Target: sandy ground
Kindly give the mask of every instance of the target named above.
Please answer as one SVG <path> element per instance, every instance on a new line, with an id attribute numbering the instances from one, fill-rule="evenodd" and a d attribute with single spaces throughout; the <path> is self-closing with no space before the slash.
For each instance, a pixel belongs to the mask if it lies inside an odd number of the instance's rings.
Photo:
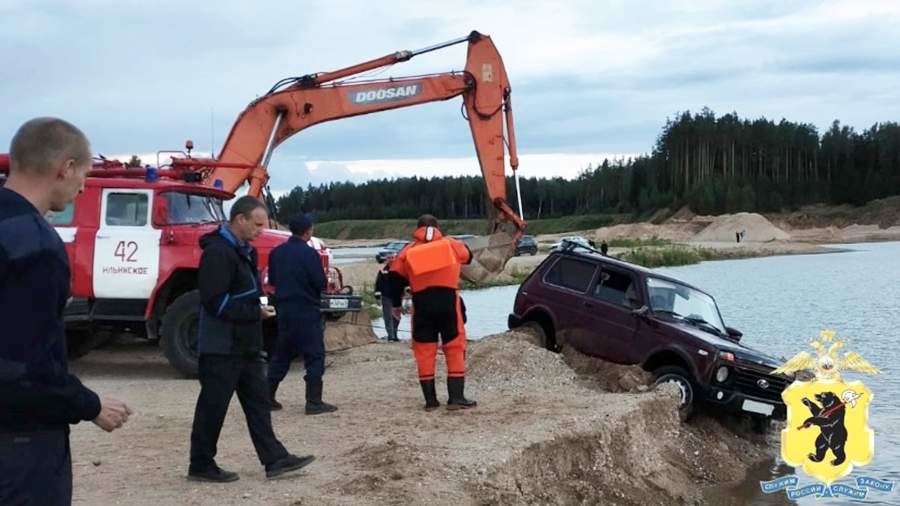
<path id="1" fill-rule="evenodd" d="M 220 439 L 218 463 L 241 474 L 241 480 L 228 485 L 186 482 L 190 426 L 199 383 L 178 378 L 156 349 L 139 342 L 123 342 L 95 351 L 71 367 L 93 389 L 124 399 L 137 411 L 124 429 L 108 435 L 91 424 L 76 425 L 71 432 L 75 480 L 74 504 L 187 505 L 305 504 L 742 504 L 744 498 L 703 495 L 740 482 L 748 468 L 773 456 L 771 436 L 750 436 L 739 424 L 698 415 L 689 425 L 678 421 L 674 391 L 646 389 L 647 376 L 640 370 L 610 365 L 570 353 L 555 354 L 532 345 L 525 334 L 507 333 L 470 344 L 467 392 L 480 406 L 466 412 L 424 412 L 408 344 L 372 344 L 328 355 L 325 398 L 341 407 L 337 413 L 313 417 L 302 415 L 302 364 L 294 367 L 279 393 L 286 409 L 273 415 L 275 430 L 290 451 L 315 454 L 318 460 L 297 477 L 267 482 L 254 453 L 240 409 L 233 402 Z M 439 398 L 447 399 L 439 367 Z"/>

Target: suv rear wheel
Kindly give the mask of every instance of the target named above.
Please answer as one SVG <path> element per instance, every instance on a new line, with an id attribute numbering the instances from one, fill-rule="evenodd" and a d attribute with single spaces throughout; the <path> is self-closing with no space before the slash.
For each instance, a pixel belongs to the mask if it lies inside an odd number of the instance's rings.
<path id="1" fill-rule="evenodd" d="M 201 304 L 199 290 L 192 290 L 176 298 L 167 308 L 162 321 L 162 344 L 164 352 L 168 360 L 179 372 L 188 377 L 196 377 L 198 369 L 198 359 L 197 344 L 199 325 L 199 309 Z"/>
<path id="2" fill-rule="evenodd" d="M 684 368 L 677 366 L 665 366 L 657 369 L 653 372 L 656 379 L 653 385 L 672 384 L 678 387 L 680 394 L 680 403 L 679 407 L 680 417 L 682 421 L 686 421 L 693 414 L 696 388 L 690 374 Z"/>

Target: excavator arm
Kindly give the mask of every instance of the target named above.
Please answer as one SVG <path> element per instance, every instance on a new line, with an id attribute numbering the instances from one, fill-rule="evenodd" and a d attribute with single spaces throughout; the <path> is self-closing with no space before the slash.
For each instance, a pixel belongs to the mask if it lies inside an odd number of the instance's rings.
<path id="1" fill-rule="evenodd" d="M 487 192 L 494 207 L 491 217 L 490 233 L 495 233 L 503 222 L 514 224 L 513 242 L 524 232 L 525 222 L 507 203 L 505 172 L 505 159 L 507 152 L 514 175 L 518 165 L 508 79 L 500 56 L 490 38 L 473 31 L 469 36 L 415 51 L 401 51 L 336 71 L 281 80 L 265 95 L 254 101 L 242 112 L 233 126 L 218 158 L 206 172 L 205 183 L 232 193 L 249 182 L 249 194 L 260 198 L 269 178 L 267 167 L 273 150 L 288 138 L 309 126 L 333 120 L 449 99 L 462 95 L 465 115 L 469 123 Z M 464 71 L 409 77 L 347 82 L 343 79 L 405 61 L 417 55 L 468 41 L 467 63 Z M 193 164 L 203 163 L 194 158 Z"/>

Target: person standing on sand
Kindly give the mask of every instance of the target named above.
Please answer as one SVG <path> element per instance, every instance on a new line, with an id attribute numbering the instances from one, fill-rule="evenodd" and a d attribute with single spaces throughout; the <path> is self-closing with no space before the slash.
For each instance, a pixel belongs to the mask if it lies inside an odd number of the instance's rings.
<path id="1" fill-rule="evenodd" d="M 101 398 L 68 372 L 65 327 L 63 312 L 70 295 L 70 266 L 63 242 L 44 217 L 49 211 L 62 212 L 83 190 L 86 177 L 92 165 L 89 142 L 83 133 L 72 124 L 57 118 L 37 118 L 24 123 L 13 137 L 10 148 L 10 168 L 5 187 L 0 188 L 0 319 L 4 326 L 0 339 L 0 505 L 70 505 L 72 501 L 72 472 L 68 425 L 90 420 L 108 433 L 121 427 L 133 412 L 124 402 L 110 398 Z"/>
<path id="2" fill-rule="evenodd" d="M 215 461 L 219 436 L 231 399 L 236 392 L 245 415 L 249 432 L 260 462 L 264 465 L 267 478 L 275 478 L 300 469 L 314 461 L 313 455 L 298 457 L 289 453 L 275 435 L 272 427 L 269 396 L 263 355 L 262 320 L 274 316 L 274 309 L 260 304 L 261 286 L 259 278 L 256 249 L 249 243 L 259 235 L 269 219 L 264 204 L 252 196 L 238 198 L 230 209 L 230 221 L 200 238 L 202 253 L 197 278 L 201 301 L 198 340 L 200 392 L 196 406 L 191 437 L 189 480 L 224 483 L 239 480 L 238 474 L 220 468 Z"/>
<path id="3" fill-rule="evenodd" d="M 387 335 L 387 342 L 395 342 L 399 341 L 398 334 L 398 330 L 401 318 L 394 315 L 392 299 L 389 295 L 390 289 L 389 277 L 391 265 L 396 255 L 390 255 L 385 257 L 384 264 L 379 270 L 376 276 L 375 287 L 375 296 L 381 300 L 383 319 Z"/>
<path id="4" fill-rule="evenodd" d="M 276 399 L 277 389 L 288 373 L 291 361 L 299 355 L 303 357 L 306 373 L 305 377 L 306 395 L 305 413 L 309 416 L 337 411 L 337 407 L 322 400 L 325 365 L 324 324 L 320 308 L 322 292 L 326 289 L 326 280 L 319 253 L 308 244 L 313 234 L 313 225 L 309 219 L 301 215 L 290 221 L 289 226 L 292 236 L 272 251 L 269 258 L 269 281 L 275 288 L 275 302 L 278 313 L 278 336 L 274 352 L 269 366 L 268 377 L 272 410 L 279 410 L 283 407 Z"/>
<path id="5" fill-rule="evenodd" d="M 413 243 L 399 252 L 390 269 L 390 294 L 394 316 L 399 318 L 402 312 L 402 298 L 405 287 L 409 286 L 412 293 L 412 346 L 425 403 L 425 410 L 430 411 L 439 407 L 435 386 L 435 370 L 438 341 L 441 341 L 447 365 L 448 410 L 474 408 L 477 403 L 464 397 L 466 336 L 465 327 L 465 310 L 458 293 L 461 265 L 471 263 L 473 256 L 468 247 L 460 241 L 443 236 L 434 216 L 426 214 L 419 217 Z"/>

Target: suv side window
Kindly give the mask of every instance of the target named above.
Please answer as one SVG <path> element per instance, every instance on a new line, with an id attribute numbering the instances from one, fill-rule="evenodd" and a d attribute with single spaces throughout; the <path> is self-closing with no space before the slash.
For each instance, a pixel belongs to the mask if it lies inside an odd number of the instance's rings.
<path id="1" fill-rule="evenodd" d="M 148 206 L 149 202 L 148 195 L 144 193 L 112 193 L 108 195 L 105 221 L 106 225 L 115 226 L 146 226 L 148 217 Z"/>
<path id="2" fill-rule="evenodd" d="M 547 273 L 543 279 L 546 283 L 577 291 L 582 293 L 586 292 L 594 276 L 596 269 L 596 265 L 592 263 L 572 258 L 563 257 L 556 262 Z"/>
<path id="3" fill-rule="evenodd" d="M 621 272 L 604 268 L 601 273 L 592 293 L 593 296 L 603 301 L 611 304 L 629 308 L 633 307 L 631 300 L 637 300 L 635 286 L 630 275 Z"/>

